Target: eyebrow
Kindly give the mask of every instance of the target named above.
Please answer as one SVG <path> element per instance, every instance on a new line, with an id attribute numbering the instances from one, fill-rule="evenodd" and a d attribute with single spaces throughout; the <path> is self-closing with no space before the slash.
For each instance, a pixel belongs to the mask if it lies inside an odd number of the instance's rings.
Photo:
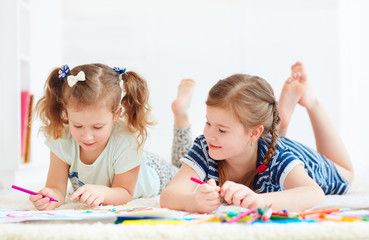
<path id="1" fill-rule="evenodd" d="M 104 125 L 107 123 L 103 122 L 105 123 L 102 122 L 98 122 L 100 123 L 95 123 L 91 125 L 93 126 L 100 125 Z M 73 124 L 78 125 L 84 125 L 82 124 L 81 124 L 73 120 L 68 119 L 70 120 L 68 121 L 71 121 Z"/>
<path id="2" fill-rule="evenodd" d="M 231 127 L 220 124 L 215 124 L 216 126 L 224 128 L 230 129 Z M 207 122 L 209 122 L 207 116 L 206 117 Z"/>

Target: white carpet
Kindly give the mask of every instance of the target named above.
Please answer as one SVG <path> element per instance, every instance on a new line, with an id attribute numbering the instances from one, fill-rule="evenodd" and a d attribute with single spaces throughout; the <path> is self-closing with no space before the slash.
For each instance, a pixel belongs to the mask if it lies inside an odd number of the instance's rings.
<path id="1" fill-rule="evenodd" d="M 171 239 L 192 239 L 190 240 L 202 239 L 291 239 L 369 239 L 369 222 L 334 222 L 312 223 L 267 224 L 255 224 L 251 225 L 239 224 L 206 223 L 192 226 L 183 226 L 163 225 L 151 226 L 147 225 L 129 226 L 110 224 L 96 223 L 87 224 L 85 223 L 32 223 L 0 224 L 0 239 L 74 239 L 78 240 L 87 239 Z M 327 196 L 327 201 L 325 206 L 348 206 L 356 208 L 364 208 L 369 209 L 369 182 L 360 180 L 360 184 L 356 182 L 348 194 L 343 196 Z M 28 195 L 11 189 L 0 192 L 0 208 L 9 208 L 34 210 L 33 206 L 28 200 Z M 128 206 L 144 206 L 159 207 L 159 197 L 155 197 L 148 199 L 138 199 L 129 203 Z M 81 205 L 78 203 L 71 203 L 69 202 L 58 209 L 70 209 Z"/>

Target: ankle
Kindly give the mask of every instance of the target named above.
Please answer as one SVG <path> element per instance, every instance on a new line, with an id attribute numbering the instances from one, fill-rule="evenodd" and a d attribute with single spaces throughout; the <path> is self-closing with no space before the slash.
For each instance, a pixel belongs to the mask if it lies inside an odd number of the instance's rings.
<path id="1" fill-rule="evenodd" d="M 305 106 L 304 106 L 308 112 L 308 113 L 312 113 L 313 112 L 318 111 L 319 108 L 321 108 L 321 103 L 319 99 L 314 99 L 314 100 L 310 102 L 310 103 Z"/>
<path id="2" fill-rule="evenodd" d="M 185 115 L 174 115 L 174 127 L 177 128 L 188 128 L 190 127 L 190 123 L 189 118 L 187 114 L 183 114 Z"/>

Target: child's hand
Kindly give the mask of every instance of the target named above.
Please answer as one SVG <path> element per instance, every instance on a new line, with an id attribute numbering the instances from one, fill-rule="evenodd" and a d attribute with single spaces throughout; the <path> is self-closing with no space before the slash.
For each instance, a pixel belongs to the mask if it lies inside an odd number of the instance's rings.
<path id="1" fill-rule="evenodd" d="M 231 181 L 226 181 L 223 185 L 220 191 L 220 196 L 224 198 L 225 201 L 229 204 L 240 206 L 246 208 L 252 208 L 256 209 L 265 206 L 262 197 L 243 184 L 238 184 Z"/>
<path id="2" fill-rule="evenodd" d="M 219 186 L 217 186 L 215 181 L 214 179 L 210 179 L 207 183 L 208 184 L 200 184 L 197 189 L 195 193 L 195 203 L 197 204 L 199 213 L 200 212 L 207 213 L 211 213 L 221 205 L 219 192 L 220 190 Z"/>
<path id="3" fill-rule="evenodd" d="M 29 200 L 32 202 L 36 209 L 41 210 L 52 210 L 60 206 L 63 203 L 59 200 L 58 199 L 57 195 L 52 189 L 48 188 L 44 188 L 39 191 L 40 194 L 36 195 L 29 195 Z M 49 197 L 53 198 L 58 200 L 58 202 L 52 201 L 50 201 Z"/>
<path id="4" fill-rule="evenodd" d="M 73 201 L 73 200 L 81 202 L 91 206 L 98 206 L 103 203 L 103 202 L 105 198 L 105 193 L 103 187 L 103 186 L 89 184 L 85 184 L 77 189 L 69 198 L 69 200 Z"/>

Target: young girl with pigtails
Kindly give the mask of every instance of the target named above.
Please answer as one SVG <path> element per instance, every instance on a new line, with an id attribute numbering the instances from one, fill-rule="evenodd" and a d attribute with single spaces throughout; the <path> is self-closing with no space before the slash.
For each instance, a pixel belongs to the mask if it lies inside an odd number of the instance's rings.
<path id="1" fill-rule="evenodd" d="M 167 187 L 162 192 L 160 201 L 162 207 L 193 212 L 210 213 L 221 205 L 221 197 L 226 203 L 247 208 L 260 208 L 264 209 L 266 205 L 272 205 L 274 210 L 300 211 L 322 204 L 325 199 L 324 194 L 344 194 L 348 189 L 353 178 L 353 169 L 349 156 L 339 135 L 313 90 L 305 72 L 303 64 L 298 62 L 291 66 L 292 73 L 285 83 L 278 103 L 275 98 L 271 87 L 263 78 L 242 74 L 236 74 L 217 82 L 210 90 L 206 103 L 206 124 L 202 135 L 195 139 L 192 147 L 185 157 L 181 159 L 182 165 L 179 171 Z M 305 107 L 309 116 L 315 136 L 316 151 L 300 143 L 284 137 L 292 114 L 297 104 Z M 190 181 L 191 177 L 201 180 L 200 184 Z"/>
<path id="2" fill-rule="evenodd" d="M 150 153 L 143 151 L 143 147 L 147 136 L 147 127 L 153 124 L 150 120 L 149 92 L 146 81 L 136 73 L 131 71 L 126 72 L 125 69 L 113 68 L 103 64 L 86 64 L 70 69 L 67 65 L 54 69 L 50 74 L 45 85 L 45 94 L 37 103 L 36 108 L 43 123 L 42 130 L 46 137 L 46 144 L 50 150 L 50 163 L 46 186 L 39 191 L 40 195 L 31 195 L 29 198 L 38 210 L 50 210 L 64 204 L 67 191 L 68 177 L 73 188 L 68 199 L 78 201 L 92 206 L 125 204 L 133 198 L 142 197 L 151 197 L 159 194 L 175 174 L 177 169 L 165 161 Z M 181 137 L 186 136 L 178 130 L 179 142 Z M 58 201 L 50 201 L 49 197 L 53 198 Z"/>

